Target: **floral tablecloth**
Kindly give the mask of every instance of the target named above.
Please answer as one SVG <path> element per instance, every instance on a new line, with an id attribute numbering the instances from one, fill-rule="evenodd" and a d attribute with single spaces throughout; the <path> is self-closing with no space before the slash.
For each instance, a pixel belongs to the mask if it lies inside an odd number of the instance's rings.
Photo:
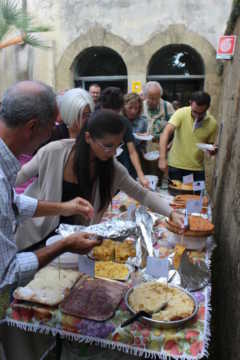
<path id="1" fill-rule="evenodd" d="M 8 324 L 13 325 L 28 331 L 38 331 L 54 335 L 59 334 L 63 337 L 79 342 L 90 343 L 140 356 L 147 358 L 174 359 L 200 359 L 208 354 L 207 349 L 210 336 L 209 326 L 210 318 L 210 292 L 211 288 L 210 285 L 201 290 L 193 293 L 199 305 L 199 310 L 197 316 L 184 327 L 176 329 L 160 329 L 149 326 L 140 322 L 136 322 L 125 328 L 120 327 L 121 323 L 130 316 L 123 299 L 113 318 L 104 322 L 97 322 L 74 317 L 63 314 L 58 308 L 48 308 L 35 304 L 29 305 L 23 304 L 19 305 L 15 300 L 8 309 L 5 320 Z M 134 202 L 124 194 L 120 192 L 113 200 L 112 206 L 106 214 L 106 218 L 119 215 L 119 208 L 126 209 Z M 209 265 L 210 249 L 205 252 L 191 252 L 190 256 L 195 259 L 204 259 Z M 165 254 L 173 250 L 166 247 Z"/>

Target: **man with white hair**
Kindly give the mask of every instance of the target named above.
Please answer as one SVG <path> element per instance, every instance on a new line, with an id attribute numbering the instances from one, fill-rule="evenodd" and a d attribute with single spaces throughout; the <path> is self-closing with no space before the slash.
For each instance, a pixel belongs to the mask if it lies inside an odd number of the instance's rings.
<path id="1" fill-rule="evenodd" d="M 144 88 L 144 92 L 145 100 L 143 104 L 144 105 L 143 110 L 144 114 L 148 120 L 148 132 L 154 137 L 153 142 L 158 142 L 160 134 L 162 133 L 167 123 L 171 116 L 175 112 L 173 106 L 168 102 L 162 99 L 163 91 L 162 86 L 158 82 L 154 81 L 149 81 L 151 82 L 147 82 Z"/>

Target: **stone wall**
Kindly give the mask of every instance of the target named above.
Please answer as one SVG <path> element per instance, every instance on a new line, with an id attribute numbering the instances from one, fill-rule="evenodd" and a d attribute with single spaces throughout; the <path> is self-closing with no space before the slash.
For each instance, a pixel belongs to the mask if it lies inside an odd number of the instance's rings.
<path id="1" fill-rule="evenodd" d="M 131 80 L 139 80 L 145 83 L 147 60 L 153 55 L 152 50 L 157 51 L 165 44 L 176 42 L 190 44 L 202 55 L 204 63 L 207 67 L 206 89 L 214 96 L 212 108 L 216 109 L 217 90 L 219 86 L 216 74 L 215 52 L 218 36 L 223 33 L 227 19 L 230 13 L 232 0 L 219 1 L 215 0 L 201 0 L 197 2 L 193 0 L 84 0 L 41 0 L 41 6 L 38 0 L 26 1 L 28 11 L 42 24 L 50 25 L 53 29 L 49 33 L 39 34 L 40 38 L 47 41 L 51 46 L 49 50 L 34 49 L 30 55 L 27 49 L 23 49 L 27 55 L 25 63 L 22 67 L 20 79 L 24 74 L 30 78 L 42 80 L 53 86 L 67 88 L 73 86 L 73 75 L 71 67 L 74 59 L 69 59 L 70 67 L 62 69 L 60 64 L 66 65 L 66 58 L 71 48 L 75 55 L 77 49 L 82 49 L 82 43 L 87 47 L 94 43 L 101 44 L 102 35 L 104 34 L 104 41 L 121 51 L 124 43 L 124 51 L 121 56 L 127 55 L 129 63 L 128 73 L 130 89 Z M 19 77 L 16 58 L 5 50 L 0 52 L 0 73 L 5 75 L 0 78 L 0 97 L 5 88 L 15 82 Z"/>
<path id="2" fill-rule="evenodd" d="M 214 274 L 213 305 L 215 309 L 213 321 L 216 344 L 216 359 L 224 359 L 235 360 L 240 359 L 240 260 L 240 148 L 239 144 L 240 134 L 240 74 L 239 70 L 240 48 L 238 39 L 235 55 L 233 61 L 226 61 L 224 68 L 222 93 L 220 99 L 219 118 L 222 129 L 220 133 L 219 150 L 216 162 L 214 189 L 214 217 L 216 228 L 215 234 L 218 245 L 215 256 L 215 261 L 213 269 Z M 234 33 L 239 37 L 240 33 L 240 18 L 236 25 Z"/>

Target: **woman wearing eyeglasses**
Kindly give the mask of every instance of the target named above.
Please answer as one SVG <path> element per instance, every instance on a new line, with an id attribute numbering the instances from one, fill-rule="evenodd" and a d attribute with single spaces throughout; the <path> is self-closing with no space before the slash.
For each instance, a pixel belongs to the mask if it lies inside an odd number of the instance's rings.
<path id="1" fill-rule="evenodd" d="M 95 210 L 90 223 L 99 223 L 103 215 L 117 190 L 122 190 L 128 195 L 154 211 L 170 217 L 178 224 L 182 224 L 182 216 L 172 211 L 167 202 L 162 199 L 156 194 L 144 188 L 131 177 L 125 167 L 114 157 L 117 148 L 121 142 L 125 131 L 122 116 L 110 110 L 100 110 L 91 115 L 76 140 L 69 139 L 53 142 L 40 149 L 33 159 L 20 170 L 17 179 L 18 184 L 37 174 L 37 180 L 24 192 L 30 196 L 50 201 L 66 201 L 77 196 L 82 197 L 90 202 Z M 60 223 L 85 224 L 90 222 L 78 217 L 47 217 L 36 220 L 32 219 L 19 229 L 17 235 L 17 241 L 20 248 L 33 244 L 47 237 Z"/>

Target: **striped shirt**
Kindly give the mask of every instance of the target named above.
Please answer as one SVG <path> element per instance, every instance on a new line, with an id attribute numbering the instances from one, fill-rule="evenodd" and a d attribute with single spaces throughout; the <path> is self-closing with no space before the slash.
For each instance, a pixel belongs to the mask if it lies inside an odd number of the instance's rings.
<path id="1" fill-rule="evenodd" d="M 4 142 L 0 138 L 0 291 L 7 287 L 17 286 L 25 283 L 29 281 L 37 270 L 39 266 L 37 256 L 31 252 L 27 252 L 17 253 L 18 250 L 15 242 L 14 235 L 16 228 L 21 221 L 28 217 L 32 217 L 36 210 L 37 206 L 37 200 L 23 195 L 19 195 L 15 193 L 13 187 L 15 183 L 17 174 L 20 168 L 19 162 Z"/>

